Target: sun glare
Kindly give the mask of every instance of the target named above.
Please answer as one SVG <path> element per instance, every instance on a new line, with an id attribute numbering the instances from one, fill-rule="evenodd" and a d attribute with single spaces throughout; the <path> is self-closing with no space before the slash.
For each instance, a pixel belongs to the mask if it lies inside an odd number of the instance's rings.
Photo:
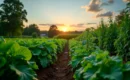
<path id="1" fill-rule="evenodd" d="M 65 26 L 62 30 L 63 32 L 67 32 L 67 28 Z"/>

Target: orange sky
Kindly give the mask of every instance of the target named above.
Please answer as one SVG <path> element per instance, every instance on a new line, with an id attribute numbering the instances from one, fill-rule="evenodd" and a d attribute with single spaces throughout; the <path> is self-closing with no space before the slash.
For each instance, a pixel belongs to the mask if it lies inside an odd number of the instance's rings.
<path id="1" fill-rule="evenodd" d="M 66 29 L 69 31 L 73 31 L 77 30 L 78 31 L 85 30 L 86 28 L 93 27 L 97 27 L 102 17 L 107 23 L 108 21 L 108 17 L 113 16 L 111 17 L 115 17 L 119 12 L 120 11 L 126 7 L 126 2 L 130 0 L 32 0 L 20 0 L 23 2 L 24 6 L 24 7 L 27 11 L 28 15 L 27 14 L 28 23 L 26 23 L 26 26 L 30 24 L 36 24 L 38 25 L 40 30 L 49 30 L 49 27 L 53 24 L 63 24 L 63 26 L 61 26 L 57 25 L 59 30 L 63 30 Z M 4 2 L 2 1 L 4 0 L 0 0 L 0 3 Z M 45 25 L 40 25 L 40 24 L 44 24 Z"/>

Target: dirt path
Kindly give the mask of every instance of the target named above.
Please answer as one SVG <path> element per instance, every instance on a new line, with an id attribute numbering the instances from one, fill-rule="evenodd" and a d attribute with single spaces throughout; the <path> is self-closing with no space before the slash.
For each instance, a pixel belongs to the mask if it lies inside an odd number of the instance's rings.
<path id="1" fill-rule="evenodd" d="M 67 42 L 65 47 L 63 53 L 62 53 L 58 55 L 58 61 L 57 59 L 56 63 L 49 67 L 44 69 L 37 72 L 38 78 L 40 80 L 74 80 L 73 77 L 73 73 L 70 66 L 68 64 L 70 60 L 69 54 L 68 53 L 69 51 L 68 46 L 68 42 Z"/>

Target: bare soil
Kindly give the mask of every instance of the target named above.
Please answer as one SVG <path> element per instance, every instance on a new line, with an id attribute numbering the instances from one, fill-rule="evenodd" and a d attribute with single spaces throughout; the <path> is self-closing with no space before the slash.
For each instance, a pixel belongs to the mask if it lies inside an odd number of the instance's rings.
<path id="1" fill-rule="evenodd" d="M 67 42 L 64 49 L 63 53 L 58 54 L 58 60 L 52 65 L 46 68 L 42 69 L 41 68 L 38 72 L 37 70 L 38 79 L 41 80 L 74 80 L 73 77 L 73 72 L 71 66 L 68 65 L 70 60 L 69 53 L 68 42 Z"/>

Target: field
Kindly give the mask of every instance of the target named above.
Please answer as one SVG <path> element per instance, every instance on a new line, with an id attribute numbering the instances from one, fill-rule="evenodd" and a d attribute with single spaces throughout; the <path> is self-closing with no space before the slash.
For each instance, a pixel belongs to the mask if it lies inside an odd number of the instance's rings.
<path id="1" fill-rule="evenodd" d="M 81 34 L 77 36 L 77 34 L 67 35 L 59 37 L 59 38 L 64 37 L 65 39 L 57 39 L 58 37 L 57 36 L 53 38 L 24 38 L 26 39 L 18 38 L 6 38 L 0 37 L 0 80 L 35 80 L 39 79 L 40 80 L 130 80 L 130 75 L 129 77 L 130 69 L 130 61 L 129 63 L 130 57 L 130 48 L 129 50 L 130 42 L 129 43 L 130 36 L 129 38 L 130 32 L 130 27 L 127 25 L 130 25 L 130 21 L 129 17 L 126 17 L 123 21 L 121 25 L 117 25 L 114 21 L 110 20 L 107 24 L 102 21 L 101 22 L 98 28 L 94 29 L 95 28 L 89 28 Z M 73 38 L 71 37 L 69 36 L 73 36 Z M 70 39 L 68 40 L 64 40 L 66 39 Z"/>
<path id="2" fill-rule="evenodd" d="M 60 38 L 69 40 L 70 39 L 75 38 L 81 34 L 77 33 L 78 34 L 75 33 L 71 34 L 71 33 L 67 34 L 60 34 L 54 37 L 56 38 Z"/>
<path id="3" fill-rule="evenodd" d="M 74 0 L 76 1 L 66 0 L 52 0 L 37 0 L 36 2 L 29 0 L 4 0 L 0 2 L 0 80 L 130 80 L 130 0 L 89 0 L 85 2 L 82 0 Z M 29 15 L 28 17 L 30 21 L 26 24 L 25 22 L 28 22 L 27 16 L 27 12 L 24 8 L 24 4 L 29 11 Z M 117 7 L 122 8 L 122 11 L 115 8 L 107 8 L 114 5 Z M 27 25 L 30 23 L 35 22 L 35 20 L 37 24 L 33 24 Z M 102 18 L 100 22 L 96 23 L 100 18 Z M 86 2 L 89 5 L 85 5 Z M 103 12 L 107 10 L 109 12 Z M 79 10 L 84 9 L 86 10 Z M 62 2 L 66 1 L 68 2 Z"/>
<path id="4" fill-rule="evenodd" d="M 57 59 L 57 54 L 60 54 L 63 50 L 64 47 L 66 43 L 66 40 L 60 39 L 21 39 L 17 38 L 11 39 L 5 39 L 1 37 L 0 40 L 0 65 L 0 80 L 33 80 L 37 80 L 37 76 L 36 71 L 40 69 L 45 68 L 49 66 L 54 63 Z"/>
<path id="5" fill-rule="evenodd" d="M 106 24 L 102 21 L 98 28 L 97 29 L 91 28 L 88 29 L 81 34 L 75 38 L 69 40 L 52 38 L 53 39 L 45 38 L 47 39 L 25 38 L 26 39 L 18 38 L 5 38 L 5 40 L 2 36 L 0 39 L 0 58 L 1 62 L 0 69 L 0 79 L 3 80 L 7 80 L 11 79 L 15 80 L 38 80 L 36 79 L 43 80 L 95 80 L 129 80 L 130 78 L 129 74 L 130 72 L 130 64 L 129 59 L 130 61 L 129 52 L 129 34 L 130 30 L 128 25 L 130 24 L 130 20 L 129 19 L 128 21 L 126 16 L 126 20 L 124 20 L 120 27 L 117 27 L 118 25 L 111 21 L 107 24 Z"/>
<path id="6" fill-rule="evenodd" d="M 129 40 L 130 28 L 128 25 L 130 25 L 130 20 L 127 16 L 123 21 L 121 25 L 118 25 L 110 19 L 109 23 L 107 24 L 102 21 L 97 29 L 91 28 L 86 29 L 83 33 L 74 38 L 74 36 L 71 40 L 70 35 L 64 35 L 70 40 L 61 39 L 57 39 L 57 37 L 51 38 L 24 38 L 26 39 L 18 38 L 6 38 L 0 37 L 0 80 L 35 80 L 39 79 L 40 80 L 130 80 L 130 75 L 129 77 L 130 69 L 130 61 L 129 63 L 130 57 L 130 50 L 129 48 L 130 44 Z M 60 36 L 63 37 L 65 36 Z"/>

